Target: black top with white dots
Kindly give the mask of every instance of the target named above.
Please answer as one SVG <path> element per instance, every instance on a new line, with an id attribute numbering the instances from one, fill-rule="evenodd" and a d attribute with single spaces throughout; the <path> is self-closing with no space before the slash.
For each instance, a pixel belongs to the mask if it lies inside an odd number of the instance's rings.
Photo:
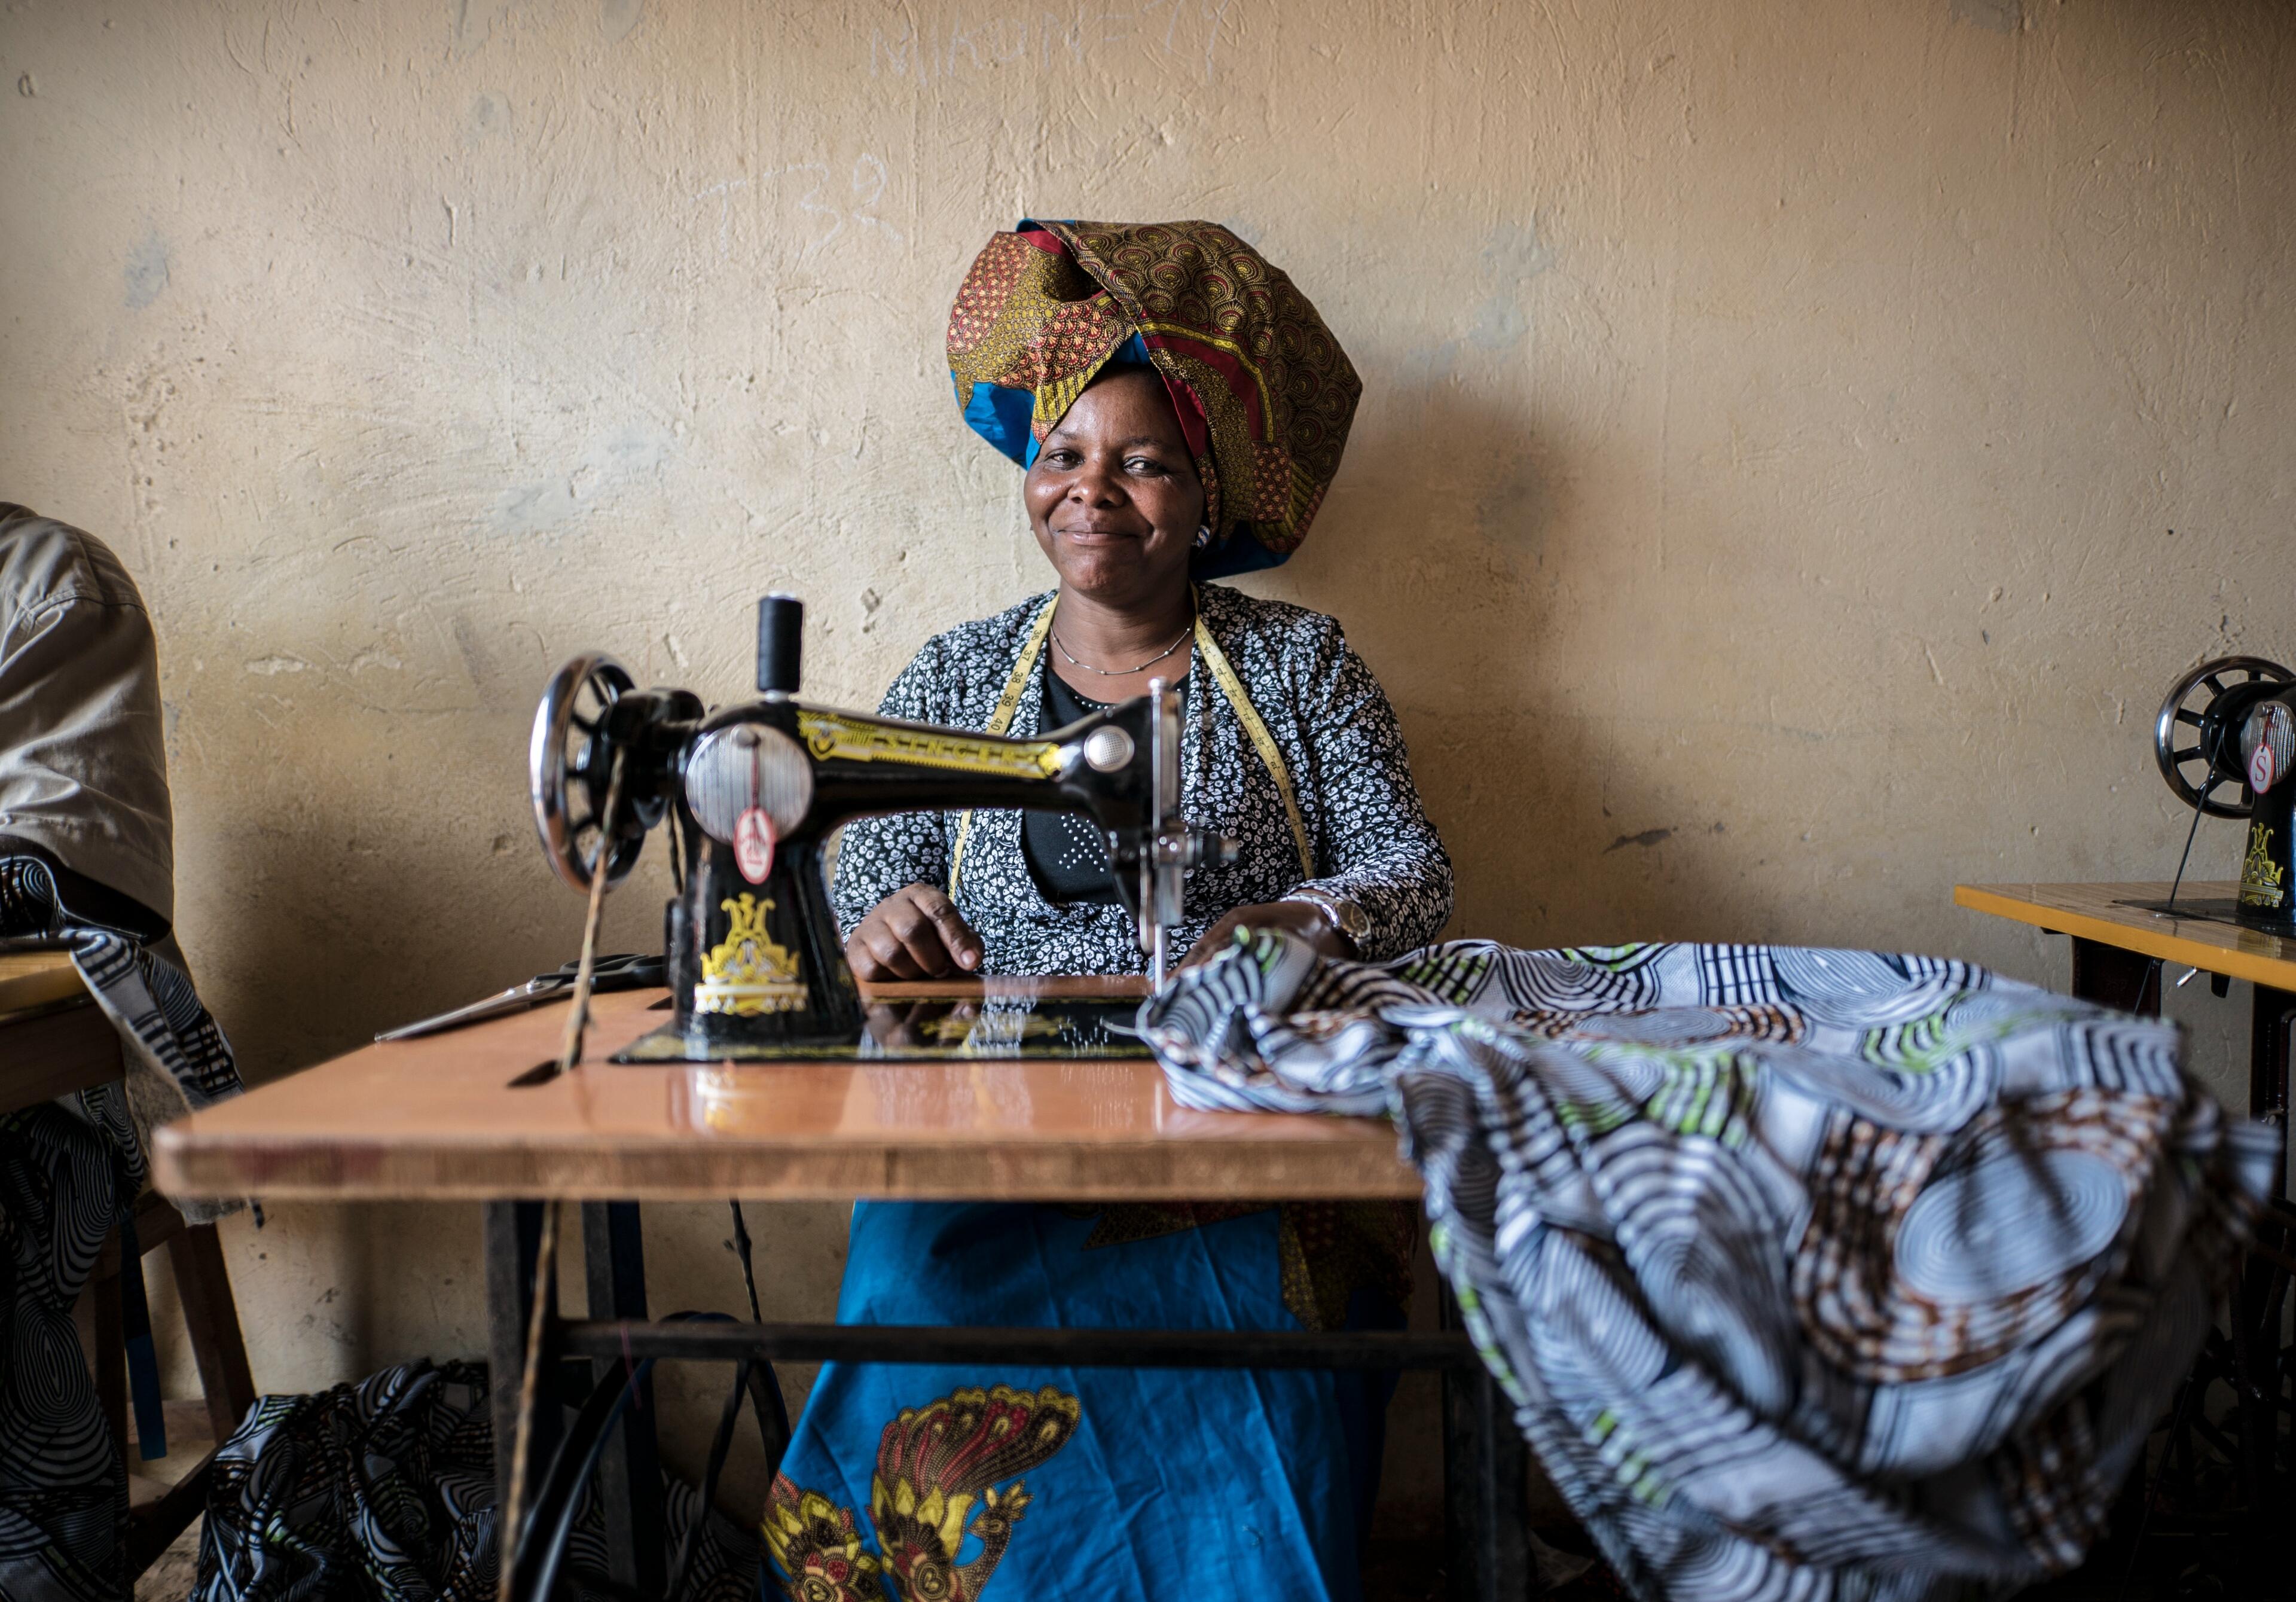
<path id="1" fill-rule="evenodd" d="M 1106 836 L 1089 816 L 1077 813 L 1030 810 L 1022 815 L 1022 852 L 1030 874 L 1046 900 L 1058 907 L 1086 903 L 1113 905 L 1119 900 Z M 1086 698 L 1064 681 L 1056 671 L 1045 671 L 1041 729 L 1062 728 L 1105 709 L 1110 703 Z"/>

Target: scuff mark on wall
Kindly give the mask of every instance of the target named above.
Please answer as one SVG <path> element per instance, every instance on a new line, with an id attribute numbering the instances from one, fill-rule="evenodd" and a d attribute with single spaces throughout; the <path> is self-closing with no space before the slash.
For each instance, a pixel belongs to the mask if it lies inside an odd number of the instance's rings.
<path id="1" fill-rule="evenodd" d="M 463 141 L 466 146 L 474 148 L 495 137 L 508 136 L 512 123 L 512 107 L 507 96 L 489 91 L 474 95 L 465 117 Z"/>
<path id="2" fill-rule="evenodd" d="M 130 309 L 140 309 L 152 304 L 168 286 L 170 279 L 169 246 L 155 231 L 146 234 L 130 251 L 124 265 L 125 304 Z"/>
<path id="3" fill-rule="evenodd" d="M 601 499 L 626 491 L 639 481 L 658 480 L 674 448 L 671 438 L 645 424 L 632 424 L 584 448 L 574 465 L 563 477 L 505 488 L 496 494 L 487 527 L 491 533 L 510 537 L 535 535 L 558 529 L 598 505 Z"/>
<path id="4" fill-rule="evenodd" d="M 2022 0 L 1951 0 L 1952 13 L 1958 18 L 1998 33 L 2010 34 L 2019 31 L 2023 24 L 2024 18 Z"/>
<path id="5" fill-rule="evenodd" d="M 1088 65 L 1105 70 L 1151 61 L 1182 62 L 1201 73 L 1201 82 L 1211 84 L 1223 41 L 1238 24 L 1229 20 L 1237 0 L 1149 0 L 1136 7 L 1075 6 L 1066 10 L 1021 10 L 987 16 L 910 17 L 871 27 L 867 60 L 869 75 L 906 80 L 921 88 L 931 83 L 980 78 L 1004 70 L 1072 71 Z"/>
<path id="6" fill-rule="evenodd" d="M 628 37 L 638 24 L 644 10 L 644 0 L 600 0 L 600 32 L 608 44 L 618 44 Z"/>
<path id="7" fill-rule="evenodd" d="M 473 55 L 490 41 L 496 26 L 506 20 L 512 10 L 512 0 L 447 0 L 449 21 L 451 53 L 457 61 Z"/>

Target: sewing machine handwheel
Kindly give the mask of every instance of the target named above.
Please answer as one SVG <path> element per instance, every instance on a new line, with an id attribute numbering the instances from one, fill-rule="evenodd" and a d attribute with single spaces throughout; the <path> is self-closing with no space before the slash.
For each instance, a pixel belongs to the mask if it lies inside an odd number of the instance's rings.
<path id="1" fill-rule="evenodd" d="M 2234 764 L 2231 772 L 2212 764 L 2204 742 L 2208 715 L 2226 689 L 2259 681 L 2283 683 L 2296 678 L 2287 668 L 2264 658 L 2235 655 L 2202 663 L 2181 678 L 2169 691 L 2156 720 L 2154 756 L 2169 790 L 2184 803 L 2218 818 L 2244 818 L 2251 812 L 2252 798 Z"/>
<path id="2" fill-rule="evenodd" d="M 635 686 L 630 674 L 611 656 L 592 653 L 572 658 L 554 674 L 537 707 L 529 745 L 530 794 L 538 836 L 554 871 L 570 887 L 586 894 L 605 830 L 602 826 L 611 775 L 611 749 L 600 735 L 611 708 Z M 643 850 L 644 830 L 633 826 L 633 804 L 624 801 L 606 865 L 610 889 L 626 877 Z"/>

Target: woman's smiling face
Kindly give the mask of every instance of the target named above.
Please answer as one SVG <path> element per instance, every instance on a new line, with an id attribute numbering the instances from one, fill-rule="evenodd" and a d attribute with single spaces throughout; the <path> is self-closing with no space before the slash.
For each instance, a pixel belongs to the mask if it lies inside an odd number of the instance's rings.
<path id="1" fill-rule="evenodd" d="M 1098 380 L 1081 393 L 1047 438 L 1025 479 L 1024 497 L 1037 539 L 1066 587 L 1119 611 L 1159 605 L 1185 583 L 1195 536 L 1204 520 L 1205 495 L 1162 379 L 1145 369 L 1126 367 Z"/>

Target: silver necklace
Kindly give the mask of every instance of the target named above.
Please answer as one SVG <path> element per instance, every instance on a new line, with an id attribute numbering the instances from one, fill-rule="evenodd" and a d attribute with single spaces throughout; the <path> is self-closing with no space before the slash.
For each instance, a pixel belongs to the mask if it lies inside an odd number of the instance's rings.
<path id="1" fill-rule="evenodd" d="M 1103 677 L 1123 677 L 1136 673 L 1170 656 L 1192 637 L 1194 626 L 1193 622 L 1165 649 L 1131 669 L 1111 670 L 1097 667 L 1082 661 L 1068 651 L 1055 630 L 1048 630 L 1055 648 L 1069 663 L 1088 672 Z"/>

